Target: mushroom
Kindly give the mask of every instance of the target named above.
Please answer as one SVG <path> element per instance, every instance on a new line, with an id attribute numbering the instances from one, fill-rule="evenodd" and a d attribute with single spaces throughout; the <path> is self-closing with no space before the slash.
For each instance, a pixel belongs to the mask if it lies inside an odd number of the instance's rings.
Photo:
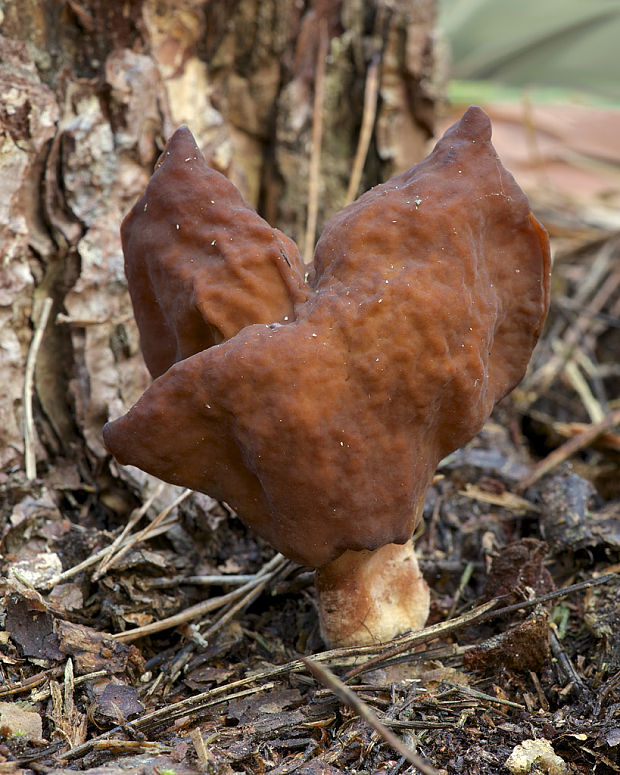
<path id="1" fill-rule="evenodd" d="M 410 539 L 421 518 L 426 493 L 440 460 L 477 434 L 496 403 L 521 380 L 548 308 L 550 259 L 546 232 L 532 214 L 526 196 L 502 165 L 491 144 L 490 120 L 482 110 L 471 106 L 422 163 L 365 193 L 325 224 L 307 280 L 294 245 L 252 212 L 229 182 L 209 169 L 185 127 L 172 136 L 144 195 L 124 222 L 122 232 L 128 278 L 147 363 L 156 379 L 128 414 L 104 426 L 105 445 L 120 463 L 135 465 L 169 482 L 205 492 L 230 504 L 243 520 L 285 556 L 315 569 L 322 634 L 331 646 L 377 642 L 425 625 L 430 596 Z"/>

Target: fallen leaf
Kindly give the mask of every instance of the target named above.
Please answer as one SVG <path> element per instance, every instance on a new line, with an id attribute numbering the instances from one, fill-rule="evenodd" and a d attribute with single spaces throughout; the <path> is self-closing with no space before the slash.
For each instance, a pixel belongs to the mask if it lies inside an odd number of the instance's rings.
<path id="1" fill-rule="evenodd" d="M 33 740 L 42 740 L 42 722 L 39 713 L 24 710 L 15 703 L 4 702 L 0 702 L 0 727 L 10 730 L 11 735 L 24 737 Z"/>
<path id="2" fill-rule="evenodd" d="M 74 583 L 68 583 L 66 584 L 59 584 L 54 587 L 49 596 L 50 603 L 58 610 L 62 612 L 80 610 L 83 606 L 84 601 L 82 592 L 80 586 Z"/>
<path id="3" fill-rule="evenodd" d="M 145 710 L 138 698 L 138 693 L 136 688 L 116 679 L 104 679 L 97 681 L 91 682 L 89 688 L 93 697 L 92 710 L 99 720 L 105 722 L 124 723 Z"/>
<path id="4" fill-rule="evenodd" d="M 10 594 L 6 600 L 6 615 L 5 626 L 13 641 L 19 648 L 23 656 L 58 661 L 64 656 L 58 647 L 58 637 L 54 631 L 54 617 L 47 609 L 39 595 L 33 591 Z"/>

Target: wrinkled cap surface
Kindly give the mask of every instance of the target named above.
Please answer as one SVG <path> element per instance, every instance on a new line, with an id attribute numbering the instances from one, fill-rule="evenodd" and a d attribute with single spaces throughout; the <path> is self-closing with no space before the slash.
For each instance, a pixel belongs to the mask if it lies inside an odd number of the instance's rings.
<path id="1" fill-rule="evenodd" d="M 273 322 L 293 317 L 293 304 L 307 299 L 308 291 L 304 283 L 304 269 L 295 243 L 276 229 L 272 228 L 247 205 L 234 185 L 224 176 L 208 167 L 189 129 L 181 127 L 173 136 L 164 150 L 144 194 L 124 220 L 121 230 L 126 272 L 133 306 L 141 337 L 141 348 L 152 377 L 159 376 L 175 362 L 231 337 L 248 324 Z"/>
<path id="2" fill-rule="evenodd" d="M 307 288 L 299 288 L 296 262 L 293 282 L 285 272 L 277 303 L 271 293 L 259 291 L 255 323 L 246 320 L 220 344 L 206 336 L 188 358 L 180 351 L 129 413 L 104 428 L 105 445 L 120 462 L 135 465 L 165 480 L 199 490 L 226 501 L 281 553 L 310 566 L 320 567 L 348 549 L 371 549 L 408 540 L 419 518 L 428 486 L 440 459 L 475 436 L 496 403 L 521 380 L 548 307 L 549 255 L 547 235 L 531 213 L 526 197 L 494 153 L 489 119 L 479 108 L 470 108 L 423 162 L 366 193 L 327 222 L 317 246 Z M 143 252 L 143 267 L 128 282 L 140 285 L 151 264 L 161 265 L 161 251 L 172 257 L 173 272 L 186 255 L 180 247 L 154 244 Z M 198 211 L 191 187 L 174 193 L 195 214 L 196 244 L 210 237 L 210 210 Z M 257 277 L 274 261 L 265 243 L 247 238 L 245 243 L 255 259 Z M 239 294 L 250 293 L 254 280 L 247 287 L 221 282 L 221 309 L 233 309 Z M 221 213 L 221 228 L 235 239 L 244 229 L 233 207 Z M 126 222 L 125 250 L 133 250 L 132 220 Z M 152 217 L 168 224 L 169 215 L 164 206 Z M 154 294 L 166 320 L 168 299 Z M 195 296 L 202 294 L 202 277 L 195 279 Z M 208 329 L 211 318 L 200 308 Z M 203 196 L 210 196 L 206 178 Z"/>

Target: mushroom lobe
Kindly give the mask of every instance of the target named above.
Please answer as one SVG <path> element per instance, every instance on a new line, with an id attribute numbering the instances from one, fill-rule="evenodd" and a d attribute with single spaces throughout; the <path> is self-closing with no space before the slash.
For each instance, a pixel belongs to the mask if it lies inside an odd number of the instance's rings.
<path id="1" fill-rule="evenodd" d="M 141 350 L 153 378 L 163 374 L 173 363 L 229 338 L 250 323 L 271 323 L 286 317 L 294 318 L 294 306 L 307 298 L 302 263 L 295 243 L 276 229 L 272 228 L 247 205 L 234 185 L 224 176 L 208 167 L 188 127 L 180 127 L 166 145 L 144 194 L 126 217 L 121 228 L 126 273 L 133 306 L 141 337 Z"/>
<path id="2" fill-rule="evenodd" d="M 124 223 L 124 242 L 130 285 L 148 284 L 145 279 L 157 274 L 162 281 L 149 287 L 150 316 L 164 320 L 174 344 L 151 371 L 161 374 L 127 414 L 104 427 L 105 445 L 120 462 L 135 465 L 167 481 L 196 489 L 228 502 L 242 518 L 278 550 L 301 563 L 320 568 L 348 550 L 365 550 L 408 541 L 421 515 L 425 494 L 440 459 L 476 435 L 496 403 L 520 381 L 545 318 L 549 291 L 549 249 L 545 231 L 531 214 L 527 198 L 500 162 L 490 142 L 490 121 L 481 109 L 472 107 L 439 141 L 430 156 L 415 167 L 370 190 L 327 222 L 317 246 L 307 288 L 301 283 L 297 258 L 283 275 L 272 246 L 284 237 L 258 238 L 268 226 L 250 227 L 258 217 L 229 193 L 233 219 L 223 205 L 217 220 L 207 205 L 201 211 L 191 188 L 178 187 L 180 156 L 164 160 L 173 191 L 160 192 L 156 172 L 145 195 L 148 202 L 162 198 L 154 217 L 153 235 L 173 223 L 166 202 L 193 216 L 166 233 L 172 244 L 153 241 L 133 256 L 135 215 Z M 221 275 L 217 274 L 218 303 L 213 307 L 183 300 L 170 312 L 165 277 L 179 278 L 178 265 L 190 255 L 175 237 L 201 247 L 206 257 L 213 228 L 245 244 L 253 256 L 251 271 L 260 274 L 278 267 L 277 298 L 259 296 L 254 310 L 246 314 L 253 285 L 218 279 L 236 275 L 228 252 L 220 253 Z M 206 327 L 217 326 L 223 340 L 216 347 L 203 329 L 186 351 L 180 344 L 183 313 L 198 306 Z M 214 199 L 210 185 L 228 190 L 218 175 L 202 170 L 201 197 Z M 196 298 L 213 294 L 210 271 L 192 280 Z M 211 310 L 231 320 L 228 326 L 211 321 Z M 189 288 L 174 278 L 180 297 Z M 143 315 L 136 311 L 144 342 Z"/>

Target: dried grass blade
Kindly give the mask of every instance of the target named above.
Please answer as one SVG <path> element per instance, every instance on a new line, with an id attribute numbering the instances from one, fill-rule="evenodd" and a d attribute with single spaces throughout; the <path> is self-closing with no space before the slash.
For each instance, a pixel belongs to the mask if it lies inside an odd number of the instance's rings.
<path id="1" fill-rule="evenodd" d="M 24 435 L 25 469 L 27 480 L 32 480 L 36 478 L 35 433 L 32 406 L 32 398 L 35 368 L 37 357 L 53 304 L 52 298 L 48 297 L 43 302 L 40 314 L 36 323 L 34 332 L 27 355 L 23 389 L 24 411 Z"/>
<path id="2" fill-rule="evenodd" d="M 160 512 L 150 524 L 140 531 L 132 535 L 117 552 L 114 556 L 109 556 L 105 564 L 105 570 L 99 569 L 93 576 L 93 580 L 97 580 L 106 572 L 110 569 L 138 543 L 149 539 L 176 507 L 186 499 L 193 491 L 189 489 L 185 489 L 175 500 Z"/>
<path id="3" fill-rule="evenodd" d="M 98 580 L 107 570 L 110 565 L 111 560 L 111 556 L 123 543 L 130 532 L 146 513 L 156 499 L 160 495 L 164 488 L 164 484 L 162 481 L 156 488 L 148 499 L 137 509 L 132 512 L 125 526 L 122 531 L 108 548 L 109 551 L 106 557 L 100 562 L 99 566 L 93 575 L 93 581 Z"/>
<path id="4" fill-rule="evenodd" d="M 614 428 L 620 424 L 620 409 L 616 409 L 606 415 L 601 422 L 587 426 L 582 432 L 570 439 L 554 450 L 545 458 L 537 464 L 529 475 L 520 481 L 516 488 L 517 492 L 521 493 L 541 478 L 580 450 L 590 445 L 602 434 Z"/>

